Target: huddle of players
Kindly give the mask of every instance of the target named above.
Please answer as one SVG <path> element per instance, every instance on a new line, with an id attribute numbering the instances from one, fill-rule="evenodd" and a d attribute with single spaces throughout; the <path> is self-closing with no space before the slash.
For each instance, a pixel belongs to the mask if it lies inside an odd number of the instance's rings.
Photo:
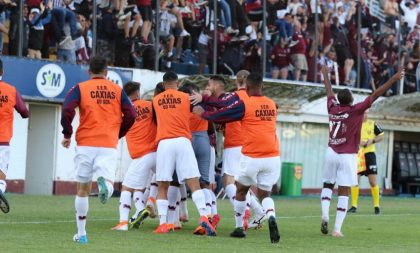
<path id="1" fill-rule="evenodd" d="M 84 244 L 88 242 L 86 230 L 86 223 L 89 204 L 88 200 L 93 174 L 96 173 L 100 200 L 104 204 L 112 194 L 116 163 L 116 146 L 119 138 L 127 136 L 128 149 L 133 160 L 124 180 L 120 201 L 120 223 L 113 229 L 118 230 L 126 230 L 130 227 L 138 227 L 146 217 L 153 214 L 152 203 L 145 203 L 148 196 L 153 203 L 154 195 L 160 223 L 153 233 L 166 233 L 178 227 L 174 221 L 178 219 L 177 202 L 181 202 L 178 187 L 181 183 L 187 185 L 192 194 L 192 199 L 200 215 L 199 225 L 193 233 L 211 236 L 218 235 L 215 228 L 220 219 L 217 213 L 215 197 L 209 189 L 210 183 L 210 173 L 211 151 L 208 131 L 209 121 L 217 123 L 242 122 L 235 125 L 226 124 L 225 132 L 232 132 L 242 141 L 226 148 L 226 160 L 224 167 L 230 164 L 236 164 L 237 168 L 230 168 L 225 180 L 227 186 L 233 184 L 232 175 L 236 180 L 236 193 L 228 189 L 229 198 L 234 205 L 236 221 L 236 228 L 230 235 L 234 237 L 245 237 L 244 217 L 246 212 L 248 191 L 251 185 L 256 185 L 259 190 L 257 195 L 262 201 L 262 207 L 255 198 L 248 197 L 251 206 L 256 210 L 256 226 L 264 221 L 264 216 L 268 217 L 271 241 L 276 244 L 280 238 L 275 217 L 274 202 L 269 196 L 272 186 L 278 181 L 280 164 L 279 142 L 276 133 L 276 107 L 273 101 L 262 95 L 262 77 L 256 74 L 241 77 L 247 89 L 229 94 L 224 93 L 224 79 L 214 76 L 209 82 L 210 95 L 202 96 L 194 90 L 194 85 L 180 87 L 176 73 L 168 72 L 164 75 L 162 84 L 158 86 L 153 102 L 139 100 L 139 84 L 130 82 L 123 89 L 106 79 L 107 72 L 105 60 L 97 56 L 91 60 L 89 72 L 92 80 L 80 83 L 72 88 L 67 95 L 63 105 L 62 122 L 64 138 L 61 144 L 68 149 L 73 131 L 71 123 L 75 115 L 76 106 L 80 111 L 80 122 L 76 135 L 77 144 L 75 160 L 77 188 L 77 195 L 75 200 L 77 232 L 73 238 L 76 242 Z M 132 194 L 137 210 L 132 220 L 128 221 Z M 146 189 L 153 170 L 157 187 L 154 183 L 147 194 Z M 229 152 L 229 148 L 235 148 L 235 152 Z"/>

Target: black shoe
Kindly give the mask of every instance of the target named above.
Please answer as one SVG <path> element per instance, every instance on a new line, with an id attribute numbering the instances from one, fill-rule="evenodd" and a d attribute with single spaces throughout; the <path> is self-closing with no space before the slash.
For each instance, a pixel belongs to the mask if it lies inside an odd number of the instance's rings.
<path id="1" fill-rule="evenodd" d="M 268 221 L 269 226 L 270 236 L 271 243 L 278 243 L 280 239 L 280 235 L 277 224 L 276 220 L 274 216 L 271 216 Z"/>
<path id="2" fill-rule="evenodd" d="M 321 226 L 321 233 L 325 235 L 328 234 L 328 221 L 322 221 Z"/>
<path id="3" fill-rule="evenodd" d="M 10 210 L 9 204 L 3 193 L 0 190 L 0 209 L 1 209 L 3 213 L 8 213 Z"/>
<path id="4" fill-rule="evenodd" d="M 357 207 L 352 206 L 347 212 L 350 213 L 356 213 L 357 211 Z"/>
<path id="5" fill-rule="evenodd" d="M 242 238 L 246 237 L 246 235 L 243 228 L 236 228 L 231 234 L 230 232 L 230 236 L 233 237 L 238 238 Z"/>
<path id="6" fill-rule="evenodd" d="M 381 212 L 379 207 L 374 207 L 374 211 L 375 215 L 380 215 Z"/>

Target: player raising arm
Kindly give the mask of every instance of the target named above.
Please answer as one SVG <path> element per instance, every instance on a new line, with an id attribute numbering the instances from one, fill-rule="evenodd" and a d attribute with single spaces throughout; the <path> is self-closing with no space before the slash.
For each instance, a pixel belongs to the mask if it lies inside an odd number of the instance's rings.
<path id="1" fill-rule="evenodd" d="M 353 97 L 350 89 L 343 89 L 338 92 L 336 99 L 329 80 L 327 67 L 323 66 L 322 71 L 324 83 L 328 98 L 327 108 L 328 108 L 330 132 L 329 135 L 329 143 L 326 152 L 323 173 L 323 188 L 321 194 L 322 217 L 321 230 L 322 234 L 328 234 L 329 210 L 330 202 L 334 185 L 338 184 L 338 199 L 336 219 L 334 229 L 332 235 L 335 237 L 342 237 L 341 228 L 346 215 L 350 190 L 350 186 L 357 185 L 357 175 L 356 171 L 357 165 L 357 155 L 359 148 L 362 121 L 365 110 L 371 107 L 371 104 L 397 81 L 401 79 L 404 75 L 404 70 L 401 70 L 382 86 L 375 91 L 362 102 L 357 104 L 353 105 Z"/>

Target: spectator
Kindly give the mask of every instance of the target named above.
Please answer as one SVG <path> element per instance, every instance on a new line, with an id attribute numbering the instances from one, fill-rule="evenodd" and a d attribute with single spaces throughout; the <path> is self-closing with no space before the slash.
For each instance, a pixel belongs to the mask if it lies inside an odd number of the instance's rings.
<path id="1" fill-rule="evenodd" d="M 287 46 L 286 40 L 282 38 L 281 40 L 280 38 L 280 43 L 274 47 L 271 53 L 272 69 L 272 78 L 274 79 L 278 79 L 280 75 L 280 79 L 286 80 L 288 76 L 288 69 L 290 62 L 290 50 Z"/>
<path id="2" fill-rule="evenodd" d="M 98 19 L 97 28 L 97 54 L 102 56 L 107 60 L 108 64 L 112 65 L 115 60 L 115 40 L 117 31 L 116 22 L 113 16 L 111 8 L 105 8 L 100 11 L 102 18 Z"/>
<path id="3" fill-rule="evenodd" d="M 399 13 L 399 9 L 397 0 L 385 0 L 384 3 L 384 12 L 386 19 L 387 24 L 388 24 L 392 27 L 390 28 L 395 28 L 395 21 L 398 20 L 400 14 Z"/>
<path id="4" fill-rule="evenodd" d="M 413 29 L 416 24 L 417 20 L 417 16 L 419 12 L 420 9 L 419 8 L 414 0 L 403 0 L 400 2 L 400 6 L 404 13 L 403 20 L 407 23 L 409 28 L 410 28 L 410 31 L 413 30 Z M 407 6 L 408 4 L 408 8 Z"/>
<path id="5" fill-rule="evenodd" d="M 291 60 L 294 67 L 294 79 L 297 81 L 306 81 L 307 76 L 308 66 L 305 54 L 306 54 L 306 47 L 307 47 L 305 39 L 302 34 L 301 28 L 301 24 L 299 21 L 295 21 L 294 26 L 294 34 L 288 46 L 291 48 Z"/>
<path id="6" fill-rule="evenodd" d="M 40 4 L 40 9 L 36 8 L 31 9 L 28 19 L 29 28 L 30 28 L 29 32 L 28 49 L 28 57 L 31 58 L 41 59 L 41 51 L 43 42 L 44 34 L 44 25 L 48 24 L 51 20 L 51 14 L 49 9 L 52 5 L 52 2 L 50 1 L 46 9 L 43 3 Z"/>
<path id="7" fill-rule="evenodd" d="M 284 39 L 285 41 L 289 41 L 289 40 L 293 35 L 293 19 L 291 14 L 286 12 L 285 10 L 280 10 L 282 11 L 278 11 L 277 15 L 278 19 L 275 22 L 276 29 L 280 32 L 280 39 Z"/>
<path id="8" fill-rule="evenodd" d="M 349 85 L 350 83 L 350 73 L 353 67 L 354 61 L 350 52 L 349 43 L 347 38 L 348 30 L 343 26 L 339 22 L 338 18 L 334 16 L 333 21 L 333 25 L 331 29 L 333 37 L 335 43 L 334 47 L 337 55 L 337 61 L 339 65 L 344 71 L 344 82 L 342 83 Z"/>
<path id="9" fill-rule="evenodd" d="M 69 39 L 62 43 L 57 46 L 57 60 L 69 63 L 75 64 L 76 62 L 75 44 L 73 40 Z M 63 28 L 64 35 L 71 38 L 70 36 L 71 30 L 70 25 L 66 23 Z"/>
<path id="10" fill-rule="evenodd" d="M 85 17 L 83 15 L 79 15 L 77 16 L 78 20 L 78 24 L 80 24 L 80 29 L 82 32 L 82 36 L 81 36 L 75 40 L 76 55 L 76 59 L 77 63 L 82 64 L 88 64 L 89 62 L 90 57 L 90 52 L 91 46 L 90 48 L 91 43 L 90 39 L 87 35 L 88 29 L 89 29 L 88 24 Z"/>

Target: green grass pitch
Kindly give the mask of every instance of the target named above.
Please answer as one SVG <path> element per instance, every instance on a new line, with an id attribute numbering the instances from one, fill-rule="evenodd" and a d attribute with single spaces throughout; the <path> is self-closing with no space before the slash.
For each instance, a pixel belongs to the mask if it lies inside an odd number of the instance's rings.
<path id="1" fill-rule="evenodd" d="M 358 213 L 348 215 L 343 228 L 344 238 L 320 235 L 320 204 L 317 197 L 290 198 L 280 197 L 275 198 L 277 215 L 281 233 L 281 242 L 276 245 L 270 244 L 267 226 L 260 230 L 249 231 L 245 239 L 230 238 L 229 233 L 233 230 L 234 220 L 231 206 L 227 200 L 219 200 L 219 212 L 222 217 L 218 230 L 218 236 L 214 238 L 196 236 L 191 234 L 197 223 L 197 213 L 190 198 L 189 200 L 190 221 L 179 231 L 165 235 L 156 235 L 151 232 L 158 225 L 158 219 L 148 219 L 139 230 L 124 232 L 110 230 L 118 221 L 118 198 L 113 198 L 105 206 L 99 203 L 98 197 L 91 197 L 87 228 L 89 245 L 80 245 L 71 241 L 76 229 L 74 218 L 74 198 L 69 196 L 63 197 L 46 197 L 8 194 L 7 197 L 11 206 L 10 214 L 0 214 L 0 253 L 44 252 L 101 252 L 146 252 L 153 253 L 192 252 L 237 253 L 256 252 L 302 252 L 306 253 L 319 252 L 420 252 L 420 201 L 416 199 L 383 197 L 381 201 L 382 215 L 374 216 L 371 198 L 361 198 Z M 331 204 L 331 214 L 335 216 L 336 197 Z M 334 220 L 331 216 L 330 231 Z"/>

